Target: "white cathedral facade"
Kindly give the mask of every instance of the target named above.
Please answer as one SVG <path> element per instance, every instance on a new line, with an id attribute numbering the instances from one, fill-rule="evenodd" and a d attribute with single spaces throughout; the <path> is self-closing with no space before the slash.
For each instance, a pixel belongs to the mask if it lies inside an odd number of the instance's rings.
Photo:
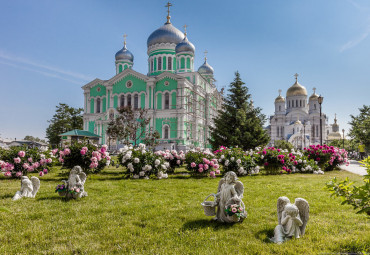
<path id="1" fill-rule="evenodd" d="M 308 97 L 307 89 L 298 82 L 298 73 L 295 76 L 296 81 L 287 91 L 285 99 L 281 94 L 281 90 L 279 90 L 279 95 L 275 100 L 275 114 L 270 117 L 270 124 L 268 128 L 271 140 L 269 144 L 274 145 L 276 140 L 284 140 L 290 142 L 295 148 L 303 148 L 313 144 L 320 144 L 320 112 L 319 95 L 316 94 L 316 88 L 313 89 L 313 94 Z M 322 121 L 321 127 L 322 129 L 322 142 L 323 144 L 335 139 L 340 139 L 339 128 L 335 117 L 335 122 L 332 126 L 328 124 L 328 118 L 326 114 L 321 113 Z"/>

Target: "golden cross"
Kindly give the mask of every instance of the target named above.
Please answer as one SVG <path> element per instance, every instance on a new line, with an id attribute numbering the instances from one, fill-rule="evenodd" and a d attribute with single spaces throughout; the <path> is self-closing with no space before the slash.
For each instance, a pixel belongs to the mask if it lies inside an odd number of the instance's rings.
<path id="1" fill-rule="evenodd" d="M 126 42 L 127 34 L 125 34 L 123 35 L 124 39 L 124 44 L 126 47 Z"/>
<path id="2" fill-rule="evenodd" d="M 173 5 L 169 2 L 164 6 L 168 8 L 167 23 L 170 23 L 170 7 Z"/>
<path id="3" fill-rule="evenodd" d="M 315 95 L 316 88 L 314 86 L 313 91 Z"/>
<path id="4" fill-rule="evenodd" d="M 205 60 L 207 60 L 207 56 L 208 52 L 206 49 L 204 52 Z"/>
<path id="5" fill-rule="evenodd" d="M 297 79 L 299 75 L 300 74 L 295 73 L 297 74 L 294 75 L 297 82 Z"/>
<path id="6" fill-rule="evenodd" d="M 282 90 L 280 89 L 278 91 L 279 93 L 279 97 L 281 94 Z"/>
<path id="7" fill-rule="evenodd" d="M 186 36 L 187 33 L 186 28 L 187 30 L 187 25 L 186 24 L 182 27 L 184 27 L 184 35 Z"/>

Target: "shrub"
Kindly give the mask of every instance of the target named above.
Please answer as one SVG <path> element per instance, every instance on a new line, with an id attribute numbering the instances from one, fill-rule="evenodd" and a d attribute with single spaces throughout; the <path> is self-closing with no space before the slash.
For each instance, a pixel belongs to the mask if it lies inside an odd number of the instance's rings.
<path id="1" fill-rule="evenodd" d="M 225 173 L 229 171 L 231 171 L 235 172 L 238 176 L 250 174 L 255 174 L 259 172 L 259 168 L 255 162 L 253 157 L 239 148 L 233 148 L 231 149 L 226 149 L 218 150 L 217 154 L 216 154 L 222 167 L 223 173 Z"/>
<path id="2" fill-rule="evenodd" d="M 169 164 L 169 168 L 167 169 L 167 173 L 174 173 L 175 169 L 181 167 L 183 164 L 185 159 L 185 155 L 183 151 L 176 152 L 178 151 L 174 150 L 167 150 L 163 151 L 159 150 L 161 151 L 156 151 L 155 154 L 159 156 L 162 156 L 166 162 L 167 161 Z"/>
<path id="3" fill-rule="evenodd" d="M 348 153 L 346 150 L 331 146 L 323 145 L 324 146 L 316 145 L 312 145 L 308 148 L 304 149 L 306 155 L 308 159 L 312 159 L 316 161 L 320 167 L 326 171 L 330 171 L 332 170 L 339 165 L 348 163 L 348 159 L 347 155 Z"/>
<path id="4" fill-rule="evenodd" d="M 209 174 L 210 177 L 215 177 L 215 175 L 220 173 L 218 161 L 215 157 L 208 149 L 203 151 L 199 149 L 195 149 L 197 150 L 192 150 L 186 153 L 185 160 L 187 170 L 189 170 L 193 176 L 206 176 Z"/>

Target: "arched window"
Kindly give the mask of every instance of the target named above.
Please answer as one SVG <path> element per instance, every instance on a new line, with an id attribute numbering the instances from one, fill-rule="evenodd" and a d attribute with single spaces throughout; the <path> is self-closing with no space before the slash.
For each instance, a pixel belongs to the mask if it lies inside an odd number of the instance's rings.
<path id="1" fill-rule="evenodd" d="M 277 138 L 279 135 L 279 126 L 277 126 Z"/>
<path id="2" fill-rule="evenodd" d="M 158 57 L 158 70 L 162 70 L 162 57 Z"/>
<path id="3" fill-rule="evenodd" d="M 294 107 L 294 100 L 292 100 L 292 107 Z"/>
<path id="4" fill-rule="evenodd" d="M 181 67 L 179 68 L 184 69 L 185 67 L 185 58 L 183 57 L 182 56 L 180 62 L 181 60 Z"/>
<path id="5" fill-rule="evenodd" d="M 154 70 L 154 61 L 152 58 L 150 63 L 151 67 L 151 72 L 155 71 Z"/>
<path id="6" fill-rule="evenodd" d="M 298 100 L 296 100 L 296 107 L 298 107 Z"/>
<path id="7" fill-rule="evenodd" d="M 121 95 L 120 100 L 120 107 L 124 107 L 125 101 L 125 96 L 123 95 Z"/>
<path id="8" fill-rule="evenodd" d="M 300 107 L 302 107 L 302 100 L 300 100 Z"/>
<path id="9" fill-rule="evenodd" d="M 163 138 L 165 139 L 169 139 L 169 126 L 166 125 L 164 128 L 163 133 Z"/>
<path id="10" fill-rule="evenodd" d="M 305 101 L 303 101 L 303 107 L 305 107 Z"/>
<path id="11" fill-rule="evenodd" d="M 96 113 L 100 113 L 100 111 L 101 101 L 99 97 L 97 100 L 96 109 Z"/>
<path id="12" fill-rule="evenodd" d="M 316 125 L 316 136 L 319 136 L 319 127 L 320 126 Z"/>
<path id="13" fill-rule="evenodd" d="M 172 57 L 168 57 L 168 63 L 167 67 L 169 67 L 166 69 L 171 70 L 172 70 Z"/>
<path id="14" fill-rule="evenodd" d="M 131 95 L 128 95 L 127 98 L 127 106 L 130 106 L 130 108 L 132 104 L 131 103 Z"/>
<path id="15" fill-rule="evenodd" d="M 314 104 L 314 108 L 316 111 L 316 104 Z"/>
<path id="16" fill-rule="evenodd" d="M 165 96 L 164 109 L 169 109 L 169 100 L 170 102 L 169 97 L 169 93 L 167 92 L 166 91 Z"/>
<path id="17" fill-rule="evenodd" d="M 134 109 L 138 109 L 138 94 L 135 94 L 134 97 Z"/>
<path id="18" fill-rule="evenodd" d="M 279 106 L 279 111 L 281 111 L 281 106 Z"/>

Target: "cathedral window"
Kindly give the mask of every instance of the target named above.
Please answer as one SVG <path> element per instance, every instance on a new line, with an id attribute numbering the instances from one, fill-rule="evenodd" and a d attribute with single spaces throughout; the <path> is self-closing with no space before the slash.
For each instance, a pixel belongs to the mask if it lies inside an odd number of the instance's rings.
<path id="1" fill-rule="evenodd" d="M 154 70 L 154 61 L 152 58 L 150 64 L 151 65 L 150 69 L 152 73 Z"/>
<path id="2" fill-rule="evenodd" d="M 162 57 L 158 57 L 158 69 L 159 71 L 162 70 Z"/>
<path id="3" fill-rule="evenodd" d="M 277 126 L 277 138 L 279 135 L 279 126 Z"/>
<path id="4" fill-rule="evenodd" d="M 164 126 L 163 134 L 163 138 L 165 139 L 169 139 L 169 126 L 167 125 Z"/>
<path id="5" fill-rule="evenodd" d="M 132 103 L 131 105 L 131 95 L 128 95 L 127 98 L 127 106 L 131 107 Z"/>
<path id="6" fill-rule="evenodd" d="M 124 107 L 125 100 L 125 96 L 123 95 L 121 95 L 120 100 L 120 107 Z"/>
<path id="7" fill-rule="evenodd" d="M 96 113 L 100 113 L 100 109 L 101 101 L 99 97 L 97 100 L 96 111 Z"/>
<path id="8" fill-rule="evenodd" d="M 298 100 L 296 100 L 296 107 L 298 107 Z"/>
<path id="9" fill-rule="evenodd" d="M 183 56 L 181 59 L 181 67 L 179 68 L 184 69 L 185 67 L 185 59 Z"/>
<path id="10" fill-rule="evenodd" d="M 172 57 L 168 57 L 168 67 L 167 65 L 168 69 L 168 70 L 172 70 Z"/>
<path id="11" fill-rule="evenodd" d="M 279 106 L 279 111 L 281 111 L 281 106 Z"/>
<path id="12" fill-rule="evenodd" d="M 316 104 L 314 104 L 314 108 L 316 111 Z"/>
<path id="13" fill-rule="evenodd" d="M 300 100 L 300 107 L 302 107 L 302 100 Z"/>
<path id="14" fill-rule="evenodd" d="M 316 136 L 318 136 L 319 132 L 319 127 L 320 126 L 316 125 Z"/>
<path id="15" fill-rule="evenodd" d="M 138 109 L 138 94 L 135 94 L 134 97 L 134 109 Z"/>
<path id="16" fill-rule="evenodd" d="M 292 107 L 294 107 L 294 100 L 292 100 Z"/>
<path id="17" fill-rule="evenodd" d="M 165 96 L 164 109 L 169 109 L 169 93 L 167 92 L 166 91 Z"/>

